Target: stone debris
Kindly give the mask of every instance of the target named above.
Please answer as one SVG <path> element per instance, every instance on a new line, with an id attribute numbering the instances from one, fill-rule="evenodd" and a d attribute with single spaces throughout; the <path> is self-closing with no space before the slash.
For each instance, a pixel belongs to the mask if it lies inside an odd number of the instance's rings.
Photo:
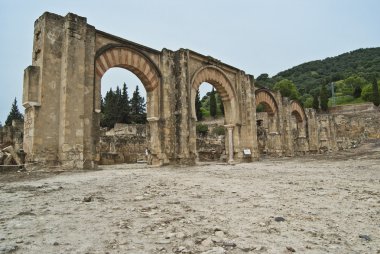
<path id="1" fill-rule="evenodd" d="M 15 170 L 19 170 L 19 168 L 23 168 L 23 162 L 24 164 L 23 157 L 23 152 L 21 149 L 18 153 L 13 147 L 14 146 L 8 146 L 0 150 L 0 171 L 5 170 L 10 170 L 14 169 Z M 18 167 L 14 167 L 16 166 L 20 166 Z"/>
<path id="2" fill-rule="evenodd" d="M 226 253 L 226 250 L 224 248 L 220 247 L 213 247 L 212 249 L 201 253 L 202 254 L 222 254 Z"/>
<path id="3" fill-rule="evenodd" d="M 276 217 L 273 219 L 277 222 L 284 222 L 285 220 L 285 218 L 281 217 Z"/>
<path id="4" fill-rule="evenodd" d="M 4 152 L 9 154 L 15 162 L 17 165 L 21 165 L 22 163 L 22 162 L 18 154 L 17 154 L 12 146 L 9 146 L 1 150 Z"/>
<path id="5" fill-rule="evenodd" d="M 364 241 L 371 241 L 372 240 L 370 236 L 361 234 L 360 233 L 359 238 L 366 240 Z"/>
<path id="6" fill-rule="evenodd" d="M 88 196 L 83 198 L 83 202 L 92 202 L 93 201 L 93 197 L 92 196 Z"/>

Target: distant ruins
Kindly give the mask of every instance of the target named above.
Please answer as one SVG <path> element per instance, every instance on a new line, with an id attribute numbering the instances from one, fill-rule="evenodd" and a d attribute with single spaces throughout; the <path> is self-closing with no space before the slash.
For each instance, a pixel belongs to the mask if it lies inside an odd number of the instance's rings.
<path id="1" fill-rule="evenodd" d="M 146 144 L 152 156 L 150 163 L 154 165 L 175 164 L 193 164 L 197 161 L 195 98 L 199 86 L 204 82 L 212 84 L 221 96 L 225 107 L 225 142 L 226 159 L 229 163 L 256 160 L 263 154 L 279 156 L 290 156 L 312 152 L 330 151 L 352 147 L 352 137 L 348 135 L 351 122 L 345 118 L 326 114 L 320 115 L 311 109 L 305 109 L 296 101 L 291 101 L 276 92 L 255 87 L 253 76 L 209 56 L 205 56 L 188 49 L 180 49 L 176 51 L 165 49 L 158 51 L 98 30 L 87 23 L 86 18 L 70 13 L 64 17 L 46 12 L 35 23 L 32 65 L 25 69 L 24 80 L 23 105 L 25 109 L 24 138 L 23 146 L 27 162 L 39 162 L 49 165 L 60 165 L 70 168 L 95 168 L 101 160 L 99 148 L 100 132 L 101 78 L 107 70 L 113 67 L 122 67 L 132 72 L 142 81 L 147 93 L 147 118 L 149 131 Z M 256 107 L 260 104 L 264 105 L 265 112 L 256 114 Z M 363 128 L 359 130 L 355 140 L 361 135 L 367 135 Z"/>

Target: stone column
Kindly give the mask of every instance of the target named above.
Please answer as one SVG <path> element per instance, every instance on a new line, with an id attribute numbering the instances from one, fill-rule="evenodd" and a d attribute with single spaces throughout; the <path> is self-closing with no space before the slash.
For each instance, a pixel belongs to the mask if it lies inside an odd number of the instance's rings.
<path id="1" fill-rule="evenodd" d="M 159 136 L 159 129 L 158 124 L 159 118 L 157 117 L 148 117 L 147 120 L 149 124 L 149 135 L 150 139 L 148 141 L 148 147 L 150 151 L 150 156 L 152 156 L 151 160 L 148 159 L 148 164 L 153 165 L 160 165 L 162 164 L 160 160 L 161 150 Z"/>
<path id="2" fill-rule="evenodd" d="M 229 125 L 225 125 L 226 130 L 227 128 L 228 134 L 228 139 L 229 155 L 228 163 L 233 163 L 234 161 L 234 152 L 233 137 L 233 133 L 234 125 L 232 124 L 227 124 Z"/>

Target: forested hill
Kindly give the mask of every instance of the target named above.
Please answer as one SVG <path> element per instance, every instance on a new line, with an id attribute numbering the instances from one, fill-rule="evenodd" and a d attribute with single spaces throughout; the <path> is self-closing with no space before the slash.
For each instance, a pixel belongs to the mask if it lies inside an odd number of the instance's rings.
<path id="1" fill-rule="evenodd" d="M 331 81 L 336 81 L 345 79 L 351 76 L 358 76 L 370 81 L 375 75 L 379 77 L 380 75 L 380 47 L 372 48 L 360 49 L 339 55 L 335 57 L 330 57 L 323 60 L 317 60 L 301 64 L 292 68 L 281 72 L 271 78 L 269 78 L 267 74 L 262 74 L 257 77 L 256 82 L 259 86 L 273 87 L 274 83 L 283 79 L 290 79 L 296 86 L 301 94 L 313 93 L 313 90 L 317 90 L 322 84 Z"/>

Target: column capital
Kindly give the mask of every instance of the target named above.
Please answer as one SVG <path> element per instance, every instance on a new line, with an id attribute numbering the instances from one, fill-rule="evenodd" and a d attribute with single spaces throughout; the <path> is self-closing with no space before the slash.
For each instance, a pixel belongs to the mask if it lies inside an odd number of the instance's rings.
<path id="1" fill-rule="evenodd" d="M 147 120 L 149 122 L 155 122 L 159 121 L 159 117 L 148 117 Z"/>
<path id="2" fill-rule="evenodd" d="M 235 126 L 235 124 L 228 124 L 223 126 L 228 129 L 233 129 Z"/>

